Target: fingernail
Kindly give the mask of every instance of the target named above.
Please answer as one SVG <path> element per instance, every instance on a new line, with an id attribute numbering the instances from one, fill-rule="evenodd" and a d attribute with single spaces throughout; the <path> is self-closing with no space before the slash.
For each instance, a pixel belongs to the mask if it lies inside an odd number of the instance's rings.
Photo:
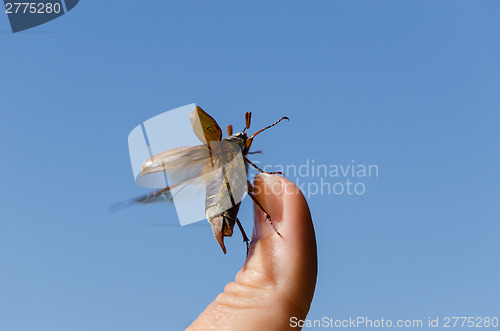
<path id="1" fill-rule="evenodd" d="M 279 230 L 278 224 L 281 222 L 283 213 L 282 181 L 279 176 L 266 174 L 258 174 L 254 180 L 254 194 L 257 200 L 266 212 L 270 215 L 272 224 Z M 262 238 L 274 233 L 276 233 L 271 224 L 266 218 L 265 213 L 256 205 L 254 206 L 255 220 L 255 234 L 256 238 Z"/>

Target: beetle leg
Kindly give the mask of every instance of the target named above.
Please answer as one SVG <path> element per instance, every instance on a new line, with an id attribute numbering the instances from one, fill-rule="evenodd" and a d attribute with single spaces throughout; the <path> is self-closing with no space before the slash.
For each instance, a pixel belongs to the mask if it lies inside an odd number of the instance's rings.
<path id="1" fill-rule="evenodd" d="M 260 168 L 249 160 L 246 156 L 243 156 L 246 162 L 247 162 L 253 166 L 256 169 L 260 172 L 262 173 L 271 174 L 278 174 L 284 176 L 284 173 L 280 171 L 272 172 L 265 172 Z"/>
<path id="2" fill-rule="evenodd" d="M 273 228 L 277 235 L 278 234 L 281 238 L 282 236 L 278 230 L 276 228 L 273 223 L 271 219 L 271 217 L 265 210 L 253 194 L 253 188 L 252 184 L 248 181 L 247 180 L 248 188 L 248 194 L 254 202 L 258 208 L 259 209 L 265 214 L 267 220 Z"/>
<path id="3" fill-rule="evenodd" d="M 237 224 L 239 228 L 241 233 L 242 233 L 243 241 L 245 242 L 246 246 L 247 254 L 246 254 L 248 257 L 249 247 L 249 240 L 238 218 L 235 218 Z"/>

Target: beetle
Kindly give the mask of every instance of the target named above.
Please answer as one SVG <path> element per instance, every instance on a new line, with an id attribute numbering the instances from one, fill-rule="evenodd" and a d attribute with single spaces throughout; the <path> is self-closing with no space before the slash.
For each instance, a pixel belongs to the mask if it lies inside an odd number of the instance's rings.
<path id="1" fill-rule="evenodd" d="M 245 113 L 245 127 L 242 132 L 234 133 L 231 124 L 227 128 L 228 137 L 222 139 L 222 131 L 216 121 L 200 107 L 196 106 L 189 117 L 195 134 L 203 144 L 198 146 L 179 147 L 154 155 L 145 161 L 140 172 L 141 176 L 158 172 L 165 172 L 178 177 L 178 183 L 151 193 L 136 200 L 137 202 L 145 204 L 163 200 L 172 200 L 172 189 L 185 184 L 189 179 L 200 178 L 206 186 L 205 209 L 205 215 L 212 228 L 214 237 L 226 255 L 224 237 L 232 237 L 234 225 L 237 224 L 247 248 L 247 255 L 249 247 L 249 240 L 237 216 L 244 193 L 247 193 L 259 209 L 263 211 L 267 220 L 277 234 L 281 235 L 272 222 L 271 217 L 264 209 L 254 195 L 252 185 L 248 179 L 248 165 L 252 166 L 260 172 L 265 173 L 247 158 L 254 138 L 261 133 L 288 118 L 284 117 L 249 136 L 246 132 L 250 127 L 252 112 Z M 244 161 L 243 173 L 233 161 L 241 154 Z M 269 174 L 284 174 L 280 172 L 265 172 Z"/>

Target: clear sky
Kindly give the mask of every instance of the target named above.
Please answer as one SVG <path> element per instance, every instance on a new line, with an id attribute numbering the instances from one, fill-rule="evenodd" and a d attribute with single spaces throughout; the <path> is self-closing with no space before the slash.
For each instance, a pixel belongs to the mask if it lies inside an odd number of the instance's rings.
<path id="1" fill-rule="evenodd" d="M 308 194 L 318 242 L 319 266 L 318 283 L 309 318 L 330 317 L 336 319 L 363 316 L 373 319 L 423 319 L 450 316 L 498 316 L 500 312 L 499 168 L 500 120 L 500 2 L 496 1 L 170 1 L 81 1 L 69 14 L 29 31 L 11 34 L 6 14 L 0 13 L 1 196 L 0 205 L 0 331 L 159 330 L 185 328 L 233 277 L 244 261 L 245 249 L 239 234 L 227 240 L 228 254 L 223 255 L 207 223 L 179 227 L 173 205 L 137 206 L 109 215 L 108 205 L 148 192 L 134 183 L 126 142 L 129 132 L 140 123 L 167 110 L 195 102 L 225 126 L 231 123 L 238 130 L 244 126 L 244 112 L 253 111 L 253 130 L 263 127 L 286 115 L 291 119 L 258 137 L 252 147 L 265 153 L 251 156 L 262 165 L 289 165 L 320 164 L 328 166 L 378 165 L 378 177 L 324 177 L 326 183 L 362 182 L 365 194 Z M 251 201 L 244 199 L 240 217 L 249 234 L 253 223 Z M 289 178 L 299 183 L 321 183 L 321 177 Z"/>

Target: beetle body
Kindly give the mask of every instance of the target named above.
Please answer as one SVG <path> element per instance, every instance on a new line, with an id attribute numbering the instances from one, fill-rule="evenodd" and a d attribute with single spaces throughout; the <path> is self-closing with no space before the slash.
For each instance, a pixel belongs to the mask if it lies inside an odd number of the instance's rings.
<path id="1" fill-rule="evenodd" d="M 194 178 L 202 178 L 206 188 L 205 201 L 205 215 L 212 228 L 214 236 L 225 254 L 224 237 L 232 236 L 234 225 L 237 224 L 241 232 L 248 251 L 249 240 L 237 216 L 245 192 L 250 196 L 259 209 L 265 213 L 267 219 L 277 234 L 281 236 L 272 223 L 271 218 L 252 194 L 251 185 L 247 178 L 249 164 L 261 172 L 264 172 L 246 157 L 249 152 L 254 137 L 269 128 L 288 118 L 284 117 L 267 127 L 248 137 L 245 131 L 250 128 L 251 113 L 245 113 L 246 126 L 243 132 L 233 134 L 232 125 L 228 126 L 228 137 L 222 139 L 222 132 L 216 121 L 198 106 L 191 114 L 190 118 L 194 133 L 204 145 L 177 148 L 160 153 L 149 158 L 143 165 L 140 175 L 144 175 L 162 171 L 166 173 L 176 173 L 181 170 L 190 174 L 183 179 L 187 181 Z M 135 201 L 147 203 L 171 199 L 171 189 L 175 186 L 183 185 L 181 180 L 178 184 L 156 191 Z"/>

